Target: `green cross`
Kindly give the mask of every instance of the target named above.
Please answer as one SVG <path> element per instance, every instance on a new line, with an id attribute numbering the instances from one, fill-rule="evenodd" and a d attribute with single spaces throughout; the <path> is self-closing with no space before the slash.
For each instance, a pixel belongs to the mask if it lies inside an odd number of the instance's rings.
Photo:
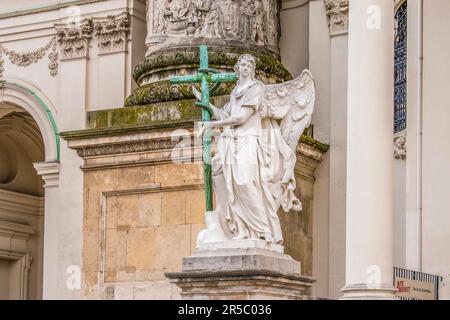
<path id="1" fill-rule="evenodd" d="M 236 73 L 219 73 L 216 69 L 209 68 L 208 61 L 208 49 L 207 45 L 200 45 L 200 67 L 197 74 L 185 76 L 177 76 L 170 79 L 171 83 L 176 84 L 201 83 L 201 101 L 196 103 L 196 106 L 202 107 L 202 121 L 205 122 L 210 121 L 213 113 L 210 107 L 210 92 L 209 83 L 213 83 L 216 85 L 210 90 L 212 91 L 216 90 L 222 82 L 233 82 L 237 80 L 237 76 Z M 213 210 L 212 185 L 211 154 L 211 136 L 208 134 L 204 134 L 203 139 L 203 150 L 204 172 L 206 211 L 208 212 Z"/>

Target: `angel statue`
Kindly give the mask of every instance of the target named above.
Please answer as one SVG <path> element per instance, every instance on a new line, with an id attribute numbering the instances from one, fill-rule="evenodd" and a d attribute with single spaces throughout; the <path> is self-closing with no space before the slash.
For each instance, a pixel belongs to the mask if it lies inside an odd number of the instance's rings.
<path id="1" fill-rule="evenodd" d="M 207 131 L 216 128 L 224 128 L 218 139 L 216 153 L 212 160 L 213 188 L 216 198 L 216 210 L 206 215 L 207 229 L 199 234 L 197 245 L 214 242 L 230 240 L 264 240 L 269 243 L 282 244 L 283 239 L 279 219 L 277 213 L 281 205 L 285 212 L 302 210 L 301 201 L 293 194 L 296 187 L 294 172 L 296 160 L 296 148 L 304 129 L 310 125 L 315 101 L 315 85 L 310 71 L 306 70 L 295 80 L 275 85 L 266 85 L 255 79 L 255 58 L 248 54 L 240 56 L 235 67 L 238 78 L 237 84 L 231 94 L 229 102 L 221 109 L 210 104 L 215 121 L 203 123 L 198 135 L 202 135 Z M 201 99 L 200 93 L 193 87 L 193 92 L 197 99 Z"/>

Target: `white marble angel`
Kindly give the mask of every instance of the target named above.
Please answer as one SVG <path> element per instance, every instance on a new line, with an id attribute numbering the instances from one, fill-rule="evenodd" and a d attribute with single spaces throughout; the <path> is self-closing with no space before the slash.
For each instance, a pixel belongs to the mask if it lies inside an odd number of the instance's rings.
<path id="1" fill-rule="evenodd" d="M 235 68 L 238 75 L 238 82 L 230 97 L 230 101 L 221 109 L 210 104 L 215 121 L 203 123 L 199 136 L 214 128 L 223 128 L 217 143 L 217 151 L 212 160 L 213 180 L 213 187 L 216 198 L 216 208 L 207 219 L 207 229 L 200 234 L 197 244 L 229 240 L 264 240 L 270 243 L 281 244 L 283 240 L 279 219 L 277 213 L 281 205 L 285 212 L 302 210 L 301 201 L 293 194 L 296 187 L 294 172 L 296 160 L 296 148 L 304 129 L 310 125 L 315 101 L 315 88 L 311 73 L 306 69 L 296 80 L 274 85 L 266 85 L 255 79 L 255 57 L 245 54 L 239 58 Z M 195 95 L 200 101 L 200 93 L 193 89 Z"/>

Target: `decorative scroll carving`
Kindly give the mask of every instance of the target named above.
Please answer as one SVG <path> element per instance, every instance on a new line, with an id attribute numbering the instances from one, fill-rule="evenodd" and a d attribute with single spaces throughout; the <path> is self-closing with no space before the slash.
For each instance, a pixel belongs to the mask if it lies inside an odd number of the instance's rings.
<path id="1" fill-rule="evenodd" d="M 406 159 L 406 152 L 407 154 L 406 146 L 406 131 L 401 132 L 401 133 L 394 136 L 394 157 L 395 159 L 404 160 Z"/>
<path id="2" fill-rule="evenodd" d="M 80 58 L 87 58 L 89 51 L 89 43 L 92 37 L 93 28 L 93 24 L 92 19 L 87 19 L 78 26 L 72 27 L 68 27 L 64 25 L 66 27 L 57 26 L 57 40 L 60 45 L 61 49 L 61 60 Z"/>
<path id="3" fill-rule="evenodd" d="M 166 102 L 189 99 L 194 99 L 194 96 L 190 90 L 190 86 L 177 84 L 172 84 L 168 81 L 161 81 L 145 85 L 138 88 L 134 91 L 132 95 L 127 98 L 125 102 L 125 106 L 135 106 L 151 104 L 155 103 Z M 218 96 L 230 94 L 234 85 L 231 83 L 222 83 L 212 96 Z"/>
<path id="4" fill-rule="evenodd" d="M 58 74 L 59 60 L 59 55 L 57 50 L 57 46 L 56 39 L 54 39 L 52 46 L 52 50 L 49 54 L 48 56 L 49 60 L 50 61 L 48 66 L 50 71 L 50 75 L 54 77 Z"/>
<path id="5" fill-rule="evenodd" d="M 150 0 L 152 4 L 147 7 L 150 21 L 149 33 L 152 38 L 151 42 L 163 42 L 167 36 L 177 36 L 182 37 L 189 36 L 213 38 L 224 38 L 245 41 L 249 40 L 261 46 L 277 46 L 279 33 L 278 14 L 278 2 L 273 0 L 155 0 Z"/>
<path id="6" fill-rule="evenodd" d="M 2 47 L 3 52 L 8 56 L 12 64 L 22 67 L 25 67 L 37 62 L 44 57 L 47 51 L 50 47 L 53 41 L 53 38 L 47 45 L 36 50 L 23 53 L 21 53 L 11 50 Z"/>
<path id="7" fill-rule="evenodd" d="M 21 67 L 26 67 L 38 62 L 46 55 L 47 52 L 51 47 L 52 51 L 48 57 L 50 62 L 49 66 L 50 74 L 54 76 L 57 74 L 58 67 L 57 58 L 56 59 L 56 64 L 52 54 L 56 49 L 56 39 L 57 38 L 53 37 L 48 44 L 44 46 L 33 51 L 24 52 L 24 53 L 13 51 L 15 50 L 10 50 L 1 45 L 0 46 L 0 76 L 2 76 L 4 71 L 4 60 L 2 57 L 2 53 L 9 57 L 10 62 L 15 65 Z"/>
<path id="8" fill-rule="evenodd" d="M 125 51 L 127 43 L 127 36 L 130 29 L 130 24 L 129 20 L 128 13 L 117 16 L 112 16 L 114 15 L 107 16 L 106 20 L 100 21 L 96 21 L 94 25 L 95 32 L 95 36 L 98 37 L 98 45 L 100 54 Z"/>
<path id="9" fill-rule="evenodd" d="M 198 67 L 200 62 L 197 48 L 176 48 L 174 49 L 168 49 L 163 52 L 159 52 L 153 53 L 147 56 L 144 62 L 138 64 L 134 70 L 133 75 L 134 80 L 140 85 L 146 84 L 151 81 L 145 81 L 148 77 L 159 72 L 176 67 L 194 66 Z M 271 56 L 254 51 L 245 50 L 256 57 L 256 71 L 258 75 L 264 75 L 276 79 L 277 82 L 286 81 L 293 79 L 291 75 L 281 62 Z M 212 66 L 219 69 L 225 66 L 231 70 L 236 63 L 238 58 L 244 52 L 237 49 L 228 49 L 228 52 L 211 48 L 209 51 L 209 61 Z"/>
<path id="10" fill-rule="evenodd" d="M 349 16 L 349 0 L 325 0 L 326 12 L 328 20 L 331 35 L 348 32 Z"/>

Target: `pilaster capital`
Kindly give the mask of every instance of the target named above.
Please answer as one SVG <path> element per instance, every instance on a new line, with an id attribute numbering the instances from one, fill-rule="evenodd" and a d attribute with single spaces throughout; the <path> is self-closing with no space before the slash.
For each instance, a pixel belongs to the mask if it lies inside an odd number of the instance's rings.
<path id="1" fill-rule="evenodd" d="M 349 0 L 324 0 L 329 27 L 330 31 L 330 35 L 344 34 L 348 33 L 349 17 Z"/>
<path id="2" fill-rule="evenodd" d="M 116 16 L 110 15 L 105 18 L 94 18 L 94 25 L 95 35 L 98 39 L 99 54 L 105 54 L 109 53 L 122 52 L 126 51 L 127 44 L 128 34 L 130 30 L 130 23 L 128 13 L 124 13 Z"/>
<path id="3" fill-rule="evenodd" d="M 60 56 L 61 60 L 88 58 L 89 52 L 89 43 L 92 38 L 93 28 L 93 22 L 91 18 L 72 25 L 70 24 L 59 24 L 55 25 L 56 30 L 57 34 L 57 40 L 60 46 L 61 50 L 61 54 Z"/>

